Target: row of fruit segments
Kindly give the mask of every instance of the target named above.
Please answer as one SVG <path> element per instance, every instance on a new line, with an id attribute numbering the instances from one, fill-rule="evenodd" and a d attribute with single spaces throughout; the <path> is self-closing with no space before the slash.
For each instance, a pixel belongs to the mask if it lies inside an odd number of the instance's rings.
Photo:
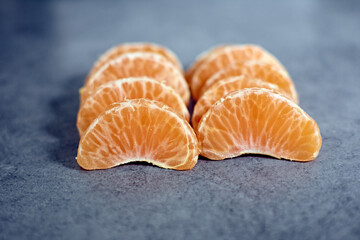
<path id="1" fill-rule="evenodd" d="M 294 84 L 284 66 L 272 55 L 261 47 L 254 45 L 224 45 L 213 48 L 199 56 L 185 74 L 182 65 L 175 54 L 166 47 L 150 43 L 132 43 L 119 45 L 107 51 L 97 60 L 89 73 L 84 85 L 80 90 L 81 102 L 77 118 L 77 125 L 81 139 L 78 148 L 77 163 L 86 170 L 105 169 L 131 162 L 144 161 L 160 167 L 179 170 L 188 170 L 196 165 L 199 154 L 211 160 L 220 160 L 247 154 L 262 154 L 295 161 L 310 161 L 317 157 L 321 146 L 321 136 L 317 123 L 298 106 L 298 96 Z M 196 102 L 190 123 L 190 115 L 187 108 L 191 95 Z"/>

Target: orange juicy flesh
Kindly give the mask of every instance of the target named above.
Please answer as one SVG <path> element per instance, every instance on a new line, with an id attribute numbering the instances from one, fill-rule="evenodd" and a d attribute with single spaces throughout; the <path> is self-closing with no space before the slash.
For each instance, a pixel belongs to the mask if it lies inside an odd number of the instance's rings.
<path id="1" fill-rule="evenodd" d="M 236 90 L 240 90 L 246 88 L 251 88 L 256 87 L 260 88 L 273 89 L 281 93 L 284 93 L 278 87 L 278 86 L 264 81 L 262 80 L 242 75 L 241 76 L 226 78 L 218 82 L 205 92 L 195 105 L 192 117 L 192 125 L 196 132 L 199 123 L 202 117 L 209 109 L 213 104 L 227 94 L 231 92 Z"/>
<path id="2" fill-rule="evenodd" d="M 172 109 L 159 102 L 146 99 L 135 99 L 119 103 L 115 103 L 107 110 L 100 115 L 89 127 L 81 139 L 78 150 L 77 160 L 79 165 L 83 168 L 89 170 L 109 168 L 130 162 L 139 161 L 145 161 L 160 167 L 181 170 L 191 169 L 196 164 L 199 152 L 197 139 L 193 130 L 187 122 L 172 111 Z"/>
<path id="3" fill-rule="evenodd" d="M 270 64 L 257 61 L 249 61 L 245 62 L 237 62 L 231 65 L 226 68 L 220 70 L 216 73 L 209 79 L 205 83 L 200 92 L 200 96 L 215 84 L 225 78 L 243 75 L 254 78 L 260 79 L 267 82 L 277 85 L 282 91 L 283 89 L 283 94 L 287 96 L 292 99 L 296 103 L 298 103 L 298 95 L 296 91 L 295 86 L 290 77 L 285 73 L 279 69 Z"/>
<path id="4" fill-rule="evenodd" d="M 108 62 L 117 58 L 121 55 L 126 53 L 139 52 L 143 52 L 156 53 L 161 55 L 177 67 L 181 72 L 183 71 L 182 66 L 175 54 L 170 50 L 162 46 L 151 43 L 130 43 L 126 44 L 122 44 L 114 47 L 105 52 L 94 64 L 88 76 L 86 82 L 88 79 Z"/>
<path id="5" fill-rule="evenodd" d="M 147 99 L 160 101 L 173 109 L 178 115 L 184 117 L 188 122 L 190 116 L 186 106 L 179 95 L 171 88 L 162 83 L 152 79 L 143 77 L 144 78 L 130 78 L 114 81 L 100 86 L 95 93 L 94 93 L 87 98 L 80 108 L 77 118 L 77 126 L 81 137 L 85 131 L 94 119 L 98 117 L 107 107 L 113 103 L 123 101 L 127 99 L 147 98 Z"/>
<path id="6" fill-rule="evenodd" d="M 103 84 L 122 78 L 135 77 L 149 77 L 161 82 L 163 82 L 168 86 L 172 87 L 182 98 L 186 105 L 188 104 L 190 97 L 188 86 L 181 72 L 160 55 L 152 53 L 135 53 L 123 54 L 118 58 L 109 62 L 95 74 L 89 80 L 81 91 L 81 102 L 83 103 L 87 97 L 93 93 L 97 88 Z"/>
<path id="7" fill-rule="evenodd" d="M 253 45 L 241 45 L 237 46 L 231 46 L 225 47 L 221 50 L 209 57 L 194 73 L 190 84 L 193 98 L 196 100 L 200 97 L 200 92 L 202 88 L 208 79 L 214 74 L 218 71 L 238 61 L 243 61 L 256 60 L 265 62 L 273 65 L 286 71 L 277 59 L 260 47 Z"/>
<path id="8" fill-rule="evenodd" d="M 203 117 L 200 122 L 198 130 L 198 137 L 200 146 L 201 154 L 209 159 L 218 160 L 234 157 L 247 153 L 263 154 L 286 159 L 298 161 L 309 161 L 314 159 L 318 155 L 322 141 L 319 129 L 315 121 L 309 116 L 296 104 L 281 95 L 266 89 L 251 88 L 232 92 L 223 98 L 215 103 Z"/>

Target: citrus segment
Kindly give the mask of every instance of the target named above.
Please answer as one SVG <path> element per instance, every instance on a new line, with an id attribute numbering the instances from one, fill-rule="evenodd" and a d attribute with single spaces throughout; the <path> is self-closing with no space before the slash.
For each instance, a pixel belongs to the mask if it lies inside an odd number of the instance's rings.
<path id="1" fill-rule="evenodd" d="M 169 49 L 163 46 L 158 45 L 153 43 L 126 43 L 111 48 L 98 58 L 98 59 L 94 64 L 89 74 L 88 75 L 87 80 L 103 66 L 110 61 L 115 59 L 121 55 L 126 53 L 137 52 L 145 52 L 156 53 L 161 55 L 165 58 L 172 63 L 182 72 L 183 70 L 182 66 L 176 55 Z"/>
<path id="2" fill-rule="evenodd" d="M 243 61 L 256 60 L 264 62 L 269 63 L 281 69 L 285 72 L 286 71 L 279 61 L 273 56 L 262 48 L 258 46 L 254 45 L 233 45 L 231 46 L 227 46 L 213 54 L 202 63 L 197 69 L 194 73 L 192 78 L 190 82 L 191 89 L 194 100 L 197 100 L 200 96 L 200 92 L 203 86 L 210 77 L 217 72 L 222 69 L 234 63 L 239 61 Z"/>
<path id="3" fill-rule="evenodd" d="M 188 123 L 183 118 L 178 116 L 171 108 L 159 102 L 146 99 L 135 99 L 113 104 L 96 119 L 95 119 L 86 131 L 80 141 L 77 158 L 78 164 L 83 168 L 88 170 L 101 169 L 105 169 L 131 162 L 143 161 L 148 162 L 160 167 L 181 170 L 191 169 L 196 164 L 199 152 L 197 139 L 193 130 Z"/>
<path id="4" fill-rule="evenodd" d="M 194 107 L 192 118 L 192 125 L 196 132 L 197 128 L 202 116 L 206 113 L 213 104 L 227 94 L 231 92 L 236 90 L 240 90 L 246 88 L 251 88 L 256 87 L 260 88 L 273 89 L 281 92 L 278 86 L 255 78 L 251 78 L 247 76 L 241 75 L 243 76 L 232 77 L 226 78 L 218 82 L 205 92 L 197 102 Z"/>
<path id="5" fill-rule="evenodd" d="M 226 68 L 220 70 L 211 77 L 207 81 L 202 88 L 200 92 L 200 96 L 213 85 L 224 78 L 237 76 L 244 75 L 252 78 L 256 78 L 276 85 L 283 91 L 282 93 L 287 96 L 291 99 L 296 103 L 298 103 L 298 95 L 296 91 L 295 86 L 290 77 L 284 74 L 284 72 L 270 64 L 258 61 L 248 61 L 246 62 L 237 62 L 231 65 Z"/>
<path id="6" fill-rule="evenodd" d="M 161 82 L 163 82 L 174 89 L 181 97 L 186 104 L 188 104 L 190 97 L 190 92 L 187 84 L 181 72 L 176 67 L 163 57 L 161 55 L 153 53 L 141 53 L 138 52 L 134 53 L 129 53 L 121 55 L 120 57 L 109 62 L 95 73 L 89 80 L 81 91 L 81 99 L 83 103 L 87 97 L 93 93 L 96 89 L 103 84 L 122 78 L 135 77 L 149 77 Z"/>
<path id="7" fill-rule="evenodd" d="M 81 136 L 94 119 L 110 105 L 116 102 L 120 102 L 129 99 L 146 98 L 152 100 L 156 100 L 161 102 L 172 108 L 178 115 L 184 117 L 188 122 L 190 116 L 186 106 L 180 97 L 172 88 L 167 86 L 164 84 L 149 78 L 143 77 L 141 78 L 132 78 L 122 79 L 101 85 L 94 93 L 87 98 L 80 108 L 77 117 L 77 124 L 80 135 Z"/>
<path id="8" fill-rule="evenodd" d="M 275 157 L 298 161 L 309 161 L 314 159 L 318 155 L 321 145 L 322 140 L 318 126 L 314 120 L 309 116 L 297 105 L 283 96 L 267 89 L 251 88 L 232 92 L 216 102 L 201 119 L 198 129 L 198 137 L 200 146 L 201 154 L 209 159 L 218 160 L 234 157 L 248 153 L 263 154 Z"/>

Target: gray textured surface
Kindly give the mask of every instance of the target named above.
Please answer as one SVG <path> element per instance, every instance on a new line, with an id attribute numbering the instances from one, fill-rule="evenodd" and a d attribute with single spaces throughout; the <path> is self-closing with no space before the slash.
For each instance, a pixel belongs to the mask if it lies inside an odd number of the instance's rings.
<path id="1" fill-rule="evenodd" d="M 170 1 L 116 1 L 103 3 L 63 1 L 59 2 L 50 1 L 22 2 L 8 0 L 0 2 L 0 233 L 0 239 L 245 239 L 360 239 L 360 54 L 360 1 L 315 0 L 299 1 Z M 286 66 L 293 78 L 299 93 L 301 105 L 318 123 L 323 137 L 323 145 L 318 159 L 309 163 L 297 163 L 256 156 L 250 156 L 217 162 L 201 160 L 192 171 L 178 172 L 145 165 L 131 164 L 104 171 L 87 172 L 80 169 L 74 160 L 78 142 L 75 119 L 78 108 L 78 90 L 94 60 L 110 46 L 127 41 L 151 41 L 166 45 L 177 53 L 185 66 L 189 65 L 197 54 L 211 46 L 226 42 L 244 43 L 250 42 L 262 45 L 277 56 Z"/>

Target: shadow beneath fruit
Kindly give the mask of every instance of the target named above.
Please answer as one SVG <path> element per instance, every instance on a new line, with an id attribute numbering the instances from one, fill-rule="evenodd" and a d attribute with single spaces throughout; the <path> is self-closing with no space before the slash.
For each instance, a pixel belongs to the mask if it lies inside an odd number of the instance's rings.
<path id="1" fill-rule="evenodd" d="M 256 159 L 254 158 L 261 159 L 268 159 L 277 160 L 293 162 L 297 163 L 296 162 L 298 161 L 293 161 L 285 159 L 279 159 L 269 155 L 255 154 L 254 154 L 248 153 L 250 154 L 245 154 L 236 157 L 223 159 L 224 160 L 232 159 L 236 159 L 244 161 L 251 159 Z M 216 160 L 212 160 L 200 155 L 199 158 L 199 160 L 208 161 L 218 161 Z"/>
<path id="2" fill-rule="evenodd" d="M 45 131 L 54 136 L 58 140 L 50 150 L 50 154 L 54 157 L 51 159 L 66 167 L 74 169 L 82 169 L 78 165 L 75 158 L 77 154 L 77 149 L 79 141 L 79 137 L 76 125 L 76 118 L 79 105 L 79 90 L 86 76 L 82 74 L 80 74 L 66 80 L 62 86 L 61 94 L 51 100 L 49 104 L 49 109 L 52 120 L 49 124 L 45 126 Z"/>

